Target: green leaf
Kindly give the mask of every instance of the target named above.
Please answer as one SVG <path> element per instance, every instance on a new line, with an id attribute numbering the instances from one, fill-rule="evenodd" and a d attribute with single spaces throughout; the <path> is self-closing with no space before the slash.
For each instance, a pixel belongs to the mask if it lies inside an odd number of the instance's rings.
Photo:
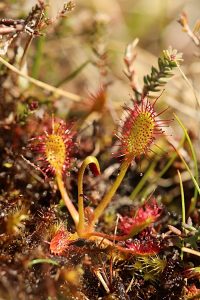
<path id="1" fill-rule="evenodd" d="M 38 259 L 34 259 L 28 263 L 28 267 L 31 267 L 36 264 L 46 263 L 54 265 L 59 266 L 59 263 L 51 259 L 40 258 Z"/>

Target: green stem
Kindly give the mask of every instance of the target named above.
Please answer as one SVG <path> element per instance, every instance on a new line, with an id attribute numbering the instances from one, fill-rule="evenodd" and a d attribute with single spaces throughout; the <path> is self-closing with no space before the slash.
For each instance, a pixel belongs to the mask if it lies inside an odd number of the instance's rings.
<path id="1" fill-rule="evenodd" d="M 83 177 L 87 166 L 93 164 L 94 170 L 95 170 L 95 174 L 100 174 L 100 167 L 98 161 L 95 157 L 91 156 L 88 156 L 83 162 L 79 171 L 78 176 L 78 205 L 79 221 L 78 225 L 77 230 L 80 236 L 84 232 L 85 218 L 84 211 L 83 196 L 84 198 L 83 191 Z"/>
<path id="2" fill-rule="evenodd" d="M 63 176 L 59 173 L 56 174 L 56 179 L 58 186 L 59 189 L 63 200 L 64 201 L 67 208 L 70 214 L 73 219 L 76 226 L 78 225 L 79 219 L 79 215 L 76 209 L 70 199 L 65 188 L 64 183 L 62 177 Z"/>
<path id="3" fill-rule="evenodd" d="M 112 198 L 116 192 L 122 181 L 125 175 L 130 164 L 130 160 L 124 160 L 124 161 L 121 166 L 120 171 L 114 183 L 104 197 L 100 203 L 94 211 L 93 225 L 99 218 L 103 213 L 105 209 L 108 205 L 112 199 Z"/>

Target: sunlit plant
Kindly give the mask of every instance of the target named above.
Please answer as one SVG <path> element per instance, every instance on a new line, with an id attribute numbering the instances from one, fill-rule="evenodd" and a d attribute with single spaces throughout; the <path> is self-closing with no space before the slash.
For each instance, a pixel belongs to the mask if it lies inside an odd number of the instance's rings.
<path id="1" fill-rule="evenodd" d="M 110 202 L 115 193 L 122 181 L 129 167 L 133 160 L 147 154 L 147 152 L 151 150 L 151 146 L 155 143 L 156 139 L 161 136 L 164 132 L 162 128 L 168 123 L 168 120 L 160 120 L 159 116 L 164 113 L 166 109 L 160 112 L 161 113 L 156 113 L 155 108 L 155 104 L 157 99 L 151 104 L 148 98 L 143 98 L 140 104 L 134 103 L 133 108 L 126 106 L 124 108 L 125 118 L 116 135 L 119 140 L 119 152 L 115 155 L 124 157 L 123 159 L 118 177 L 97 208 L 95 209 L 93 222 L 95 223 L 99 218 L 102 214 Z"/>
<path id="2" fill-rule="evenodd" d="M 100 175 L 100 167 L 96 158 L 92 156 L 87 157 L 83 162 L 79 171 L 78 178 L 78 210 L 74 205 L 69 197 L 64 184 L 63 177 L 69 172 L 73 159 L 74 139 L 75 133 L 73 129 L 62 122 L 52 121 L 52 126 L 51 130 L 46 131 L 45 134 L 31 140 L 31 149 L 36 150 L 39 154 L 38 161 L 39 167 L 46 176 L 51 175 L 55 176 L 56 181 L 62 197 L 69 212 L 75 223 L 76 231 L 74 234 L 65 234 L 63 229 L 57 233 L 51 242 L 51 250 L 56 254 L 62 252 L 60 249 L 64 249 L 70 243 L 78 238 L 91 239 L 99 239 L 103 237 L 110 244 L 109 240 L 113 240 L 113 236 L 94 231 L 98 221 L 111 201 L 122 181 L 130 165 L 135 159 L 147 154 L 158 137 L 164 133 L 162 128 L 168 121 L 164 121 L 160 120 L 160 116 L 165 110 L 159 113 L 155 112 L 155 105 L 157 98 L 152 104 L 146 96 L 140 104 L 134 103 L 132 108 L 124 106 L 124 117 L 121 125 L 120 125 L 116 135 L 118 138 L 120 151 L 115 155 L 122 157 L 122 161 L 119 173 L 116 179 L 99 204 L 94 210 L 90 207 L 85 210 L 84 204 L 83 180 L 85 171 L 88 166 L 94 175 Z M 125 240 L 136 235 L 153 223 L 159 216 L 160 212 L 160 208 L 154 199 L 150 199 L 143 207 L 139 208 L 135 216 L 131 218 L 127 217 L 120 219 L 120 225 L 122 232 L 122 236 L 117 236 L 116 240 L 120 241 Z M 127 250 L 137 253 L 144 252 L 146 248 L 138 243 L 127 246 Z M 144 243 L 151 245 L 152 252 L 155 252 L 159 249 L 154 250 L 154 242 L 149 240 Z M 119 250 L 124 250 L 119 244 Z"/>
<path id="3" fill-rule="evenodd" d="M 75 131 L 73 130 L 72 126 L 68 126 L 62 121 L 56 121 L 52 117 L 52 122 L 51 129 L 45 132 L 44 134 L 32 139 L 30 142 L 30 148 L 39 155 L 37 159 L 38 164 L 38 168 L 41 170 L 45 177 L 48 176 L 55 176 L 57 183 L 63 199 L 75 223 L 78 224 L 79 217 L 76 209 L 70 199 L 64 186 L 63 177 L 64 176 L 69 173 L 70 168 L 72 165 L 73 159 L 74 143 L 73 139 L 75 135 Z"/>

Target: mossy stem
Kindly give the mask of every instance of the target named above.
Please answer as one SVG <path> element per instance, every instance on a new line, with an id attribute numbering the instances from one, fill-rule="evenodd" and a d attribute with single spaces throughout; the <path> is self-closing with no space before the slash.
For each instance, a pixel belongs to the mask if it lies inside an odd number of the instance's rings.
<path id="1" fill-rule="evenodd" d="M 56 174 L 56 179 L 58 186 L 59 189 L 63 200 L 70 214 L 73 219 L 76 226 L 78 225 L 79 220 L 79 216 L 78 212 L 71 201 L 69 197 L 65 188 L 64 183 L 62 178 L 62 174 L 59 172 L 57 173 Z"/>
<path id="2" fill-rule="evenodd" d="M 120 170 L 120 171 L 114 183 L 104 197 L 100 203 L 94 211 L 93 225 L 94 224 L 95 224 L 103 213 L 105 209 L 108 205 L 112 199 L 112 198 L 116 192 L 122 181 L 126 173 L 131 162 L 131 160 L 129 159 L 125 159 L 122 164 Z"/>

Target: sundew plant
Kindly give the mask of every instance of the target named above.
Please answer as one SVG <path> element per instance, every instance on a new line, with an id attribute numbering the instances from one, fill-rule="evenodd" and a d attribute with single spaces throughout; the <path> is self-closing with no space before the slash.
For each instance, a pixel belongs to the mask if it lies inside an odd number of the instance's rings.
<path id="1" fill-rule="evenodd" d="M 200 24 L 196 19 L 197 1 L 174 3 L 147 1 L 79 1 L 32 1 L 22 0 L 17 2 L 10 1 L 0 4 L 0 97 L 1 101 L 0 140 L 1 161 L 0 178 L 1 193 L 0 198 L 0 298 L 4 300 L 16 299 L 44 300 L 79 299 L 101 300 L 116 299 L 122 300 L 157 299 L 171 300 L 186 299 L 200 299 L 200 267 L 199 263 L 200 249 L 199 210 L 200 189 L 199 182 L 199 135 L 200 107 L 198 74 L 200 38 L 199 34 Z"/>

